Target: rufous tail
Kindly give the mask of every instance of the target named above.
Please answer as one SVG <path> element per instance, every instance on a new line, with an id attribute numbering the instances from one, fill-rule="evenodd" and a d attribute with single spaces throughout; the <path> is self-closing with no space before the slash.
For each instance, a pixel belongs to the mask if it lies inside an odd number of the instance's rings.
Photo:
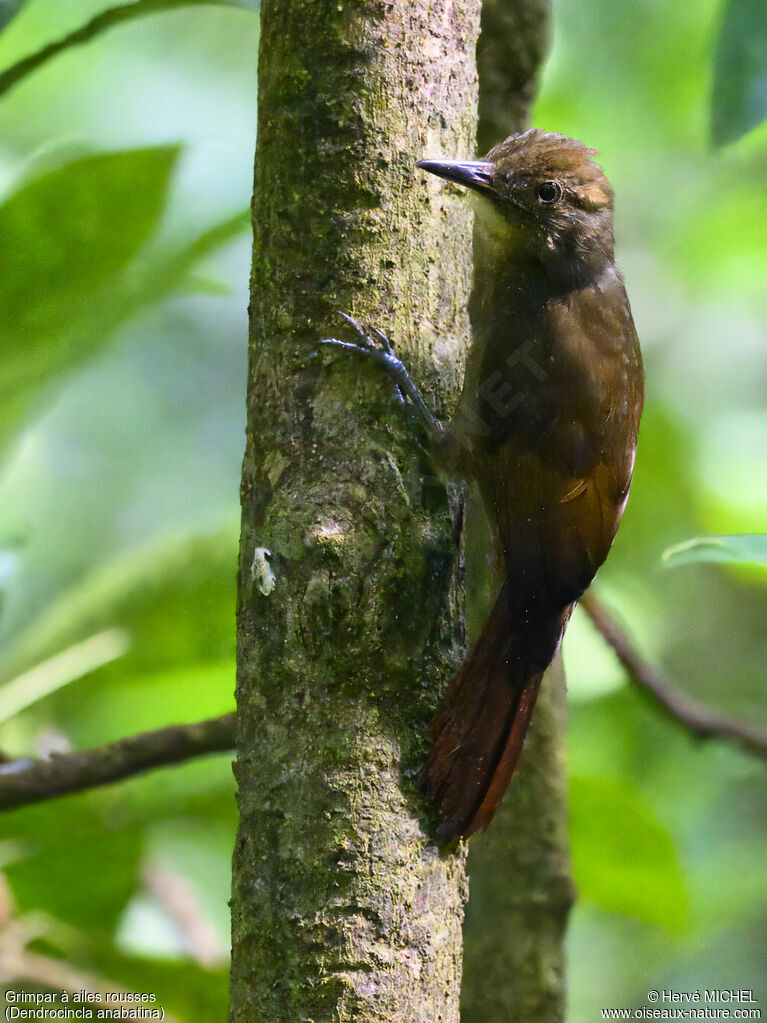
<path id="1" fill-rule="evenodd" d="M 466 836 L 487 827 L 511 779 L 519 757 L 545 669 L 555 655 L 572 608 L 534 620 L 513 607 L 507 582 L 502 588 L 481 635 L 450 683 L 431 723 L 432 746 L 422 777 L 424 791 L 439 813 L 438 839 L 444 843 L 460 835 Z"/>

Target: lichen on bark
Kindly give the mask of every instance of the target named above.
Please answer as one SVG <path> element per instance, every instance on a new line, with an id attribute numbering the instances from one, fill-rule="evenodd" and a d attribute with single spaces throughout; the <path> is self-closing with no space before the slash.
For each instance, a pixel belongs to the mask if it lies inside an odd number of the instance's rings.
<path id="1" fill-rule="evenodd" d="M 475 124 L 478 0 L 334 0 L 263 0 L 259 70 L 259 130 L 253 208 L 255 239 L 251 300 L 251 340 L 239 590 L 238 761 L 240 826 L 234 858 L 233 899 L 232 1021 L 391 1021 L 456 1023 L 460 982 L 460 927 L 466 891 L 463 853 L 441 854 L 431 841 L 428 814 L 412 780 L 423 753 L 425 728 L 444 683 L 461 657 L 451 501 L 429 466 L 416 433 L 384 381 L 365 363 L 320 352 L 318 339 L 342 328 L 333 311 L 343 309 L 386 330 L 439 414 L 448 414 L 456 397 L 467 336 L 470 212 L 413 169 L 422 155 L 470 155 Z M 269 586 L 257 585 L 251 570 L 258 549 L 260 582 L 270 570 Z"/>

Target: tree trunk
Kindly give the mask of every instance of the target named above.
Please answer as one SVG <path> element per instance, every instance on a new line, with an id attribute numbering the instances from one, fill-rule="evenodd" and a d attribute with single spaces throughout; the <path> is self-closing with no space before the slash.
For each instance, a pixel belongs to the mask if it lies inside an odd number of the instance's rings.
<path id="1" fill-rule="evenodd" d="M 481 20 L 481 32 L 477 53 L 480 89 L 479 104 L 479 121 L 477 131 L 478 152 L 484 153 L 511 133 L 523 130 L 527 125 L 536 89 L 538 76 L 548 44 L 552 0 L 483 0 Z"/>
<path id="2" fill-rule="evenodd" d="M 565 1017 L 564 934 L 572 898 L 567 827 L 567 791 L 564 765 L 565 679 L 559 658 L 544 678 L 530 730 L 515 777 L 488 833 L 472 841 L 469 860 L 471 894 L 464 931 L 464 979 L 461 1003 L 463 1023 L 562 1023 Z M 480 88 L 478 138 L 480 153 L 527 124 L 538 72 L 547 46 L 550 0 L 484 0 L 478 58 Z M 488 610 L 486 595 L 489 587 L 481 551 L 489 541 L 483 517 L 474 513 L 469 515 L 468 564 L 469 621 L 477 632 Z"/>
<path id="3" fill-rule="evenodd" d="M 233 900 L 232 1022 L 457 1021 L 461 966 L 461 919 L 466 890 L 463 852 L 442 856 L 430 840 L 429 817 L 411 779 L 424 754 L 424 731 L 442 688 L 461 656 L 453 519 L 445 491 L 429 470 L 416 434 L 381 375 L 359 359 L 319 350 L 318 339 L 346 328 L 333 314 L 340 308 L 385 329 L 438 413 L 448 416 L 457 394 L 469 332 L 465 310 L 469 285 L 470 207 L 413 167 L 422 155 L 468 156 L 473 150 L 476 98 L 475 50 L 480 0 L 263 0 L 259 70 L 259 132 L 255 174 L 251 340 L 239 590 L 239 831 L 234 858 Z"/>

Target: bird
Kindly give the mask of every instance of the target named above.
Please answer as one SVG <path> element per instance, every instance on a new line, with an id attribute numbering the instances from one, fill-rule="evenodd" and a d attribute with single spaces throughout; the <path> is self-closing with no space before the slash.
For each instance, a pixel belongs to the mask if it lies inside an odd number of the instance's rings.
<path id="1" fill-rule="evenodd" d="M 545 670 L 556 656 L 573 609 L 609 553 L 629 495 L 644 397 L 642 356 L 623 279 L 614 259 L 613 191 L 591 148 L 565 135 L 533 129 L 507 137 L 478 161 L 424 159 L 416 167 L 476 193 L 472 288 L 469 304 L 471 338 L 463 386 L 455 413 L 445 426 L 432 415 L 386 336 L 379 330 L 368 332 L 348 316 L 359 337 L 354 343 L 325 338 L 326 342 L 361 352 L 381 365 L 424 422 L 434 464 L 445 478 L 461 479 L 478 491 L 492 531 L 491 559 L 501 586 L 481 634 L 446 687 L 429 729 L 430 750 L 420 776 L 421 787 L 437 813 L 436 836 L 441 845 L 487 828 L 515 771 Z"/>

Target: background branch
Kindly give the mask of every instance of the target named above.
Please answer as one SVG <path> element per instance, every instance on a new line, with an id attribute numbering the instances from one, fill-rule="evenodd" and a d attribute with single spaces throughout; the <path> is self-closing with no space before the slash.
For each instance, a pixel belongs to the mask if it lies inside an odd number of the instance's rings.
<path id="1" fill-rule="evenodd" d="M 479 117 L 477 133 L 478 153 L 484 153 L 508 135 L 528 126 L 530 111 L 535 94 L 538 74 L 548 47 L 550 28 L 551 0 L 484 0 L 482 7 L 482 29 L 477 47 L 477 59 L 479 78 Z"/>
<path id="2" fill-rule="evenodd" d="M 23 758 L 0 765 L 0 810 L 8 810 L 39 801 L 103 785 L 130 777 L 153 768 L 177 763 L 203 754 L 230 750 L 235 744 L 235 713 L 185 725 L 176 725 L 142 733 L 86 750 L 53 755 L 45 759 Z"/>
<path id="3" fill-rule="evenodd" d="M 602 636 L 613 649 L 627 672 L 631 681 L 671 718 L 680 723 L 698 739 L 724 739 L 735 743 L 748 753 L 767 760 L 767 733 L 742 721 L 709 707 L 690 696 L 667 678 L 638 652 L 627 634 L 592 592 L 581 598 L 580 603 Z"/>

